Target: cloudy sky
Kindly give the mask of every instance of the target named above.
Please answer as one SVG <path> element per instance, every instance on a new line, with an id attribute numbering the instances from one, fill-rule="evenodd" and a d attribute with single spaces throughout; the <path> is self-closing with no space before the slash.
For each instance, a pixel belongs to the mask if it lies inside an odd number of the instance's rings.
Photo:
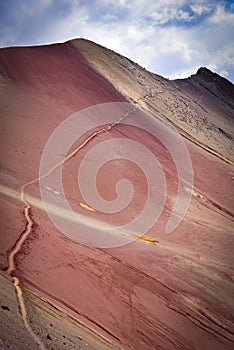
<path id="1" fill-rule="evenodd" d="M 116 51 L 132 59 L 148 69 L 171 79 L 187 77 L 194 73 L 201 66 L 205 66 L 234 82 L 234 0 L 119 0 L 0 0 L 0 47 L 20 45 L 34 45 L 61 42 L 78 37 L 87 38 Z"/>

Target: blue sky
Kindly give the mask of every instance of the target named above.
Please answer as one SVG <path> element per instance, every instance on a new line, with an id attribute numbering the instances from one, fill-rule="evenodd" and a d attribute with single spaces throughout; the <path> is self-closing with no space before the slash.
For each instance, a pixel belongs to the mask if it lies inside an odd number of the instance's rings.
<path id="1" fill-rule="evenodd" d="M 171 79 L 187 77 L 194 73 L 201 66 L 205 66 L 234 82 L 234 1 L 223 0 L 176 0 L 74 0 L 0 0 L 0 46 L 33 45 L 63 42 L 72 38 L 82 37 L 89 39 L 114 50 L 130 58 L 150 70 Z"/>

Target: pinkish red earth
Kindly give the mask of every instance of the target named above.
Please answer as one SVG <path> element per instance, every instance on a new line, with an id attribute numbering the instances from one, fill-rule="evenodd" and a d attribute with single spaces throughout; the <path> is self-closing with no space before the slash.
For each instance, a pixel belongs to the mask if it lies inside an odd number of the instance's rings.
<path id="1" fill-rule="evenodd" d="M 158 244 L 150 244 L 140 240 L 121 247 L 105 249 L 99 249 L 82 245 L 67 238 L 53 225 L 45 211 L 32 206 L 33 230 L 17 256 L 17 275 L 29 287 L 74 312 L 78 318 L 95 327 L 123 349 L 149 350 L 154 349 L 176 350 L 211 349 L 220 350 L 233 348 L 233 227 L 233 196 L 232 167 L 191 142 L 186 141 L 193 165 L 194 175 L 194 191 L 199 195 L 193 196 L 186 217 L 171 235 L 166 234 L 165 229 L 177 192 L 176 168 L 166 149 L 151 136 L 130 126 L 118 125 L 94 138 L 74 157 L 65 164 L 63 178 L 66 195 L 73 200 L 73 205 L 78 212 L 112 224 L 123 224 L 140 212 L 147 194 L 147 182 L 142 172 L 130 161 L 113 161 L 98 175 L 97 184 L 100 194 L 106 199 L 114 199 L 116 194 L 113 189 L 118 180 L 126 177 L 131 180 L 136 191 L 131 205 L 124 211 L 114 215 L 105 215 L 98 212 L 92 213 L 74 204 L 83 201 L 77 186 L 77 168 L 87 152 L 99 143 L 109 139 L 122 137 L 140 141 L 156 155 L 165 172 L 168 190 L 166 204 L 158 222 L 148 231 L 146 235 L 157 240 Z M 91 67 L 76 48 L 68 43 L 43 47 L 1 49 L 0 54 L 0 65 L 2 80 L 1 154 L 2 166 L 0 176 L 1 184 L 20 193 L 21 188 L 25 183 L 37 178 L 43 149 L 50 135 L 59 124 L 73 113 L 86 107 L 106 102 L 123 102 L 127 100 L 108 81 Z M 2 193 L 1 198 L 1 234 L 0 261 L 2 270 L 7 267 L 7 255 L 24 228 L 23 203 Z M 38 182 L 25 189 L 27 194 L 40 199 Z"/>

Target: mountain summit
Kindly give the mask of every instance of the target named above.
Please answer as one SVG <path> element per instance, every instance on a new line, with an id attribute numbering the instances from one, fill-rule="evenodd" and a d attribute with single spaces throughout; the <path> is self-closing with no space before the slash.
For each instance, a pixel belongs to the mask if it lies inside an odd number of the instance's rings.
<path id="1" fill-rule="evenodd" d="M 200 67 L 202 68 L 199 68 L 196 74 L 191 77 L 191 79 L 195 82 L 199 83 L 215 94 L 217 98 L 221 98 L 227 103 L 231 105 L 231 107 L 234 107 L 234 85 L 229 81 L 226 78 L 222 77 L 216 73 L 215 73 L 204 67 Z"/>

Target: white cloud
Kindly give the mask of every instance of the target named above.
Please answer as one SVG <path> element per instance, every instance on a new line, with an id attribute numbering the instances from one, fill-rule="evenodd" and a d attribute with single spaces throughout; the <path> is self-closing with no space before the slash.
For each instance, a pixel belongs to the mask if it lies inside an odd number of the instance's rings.
<path id="1" fill-rule="evenodd" d="M 39 0 L 35 2 L 31 1 L 30 3 L 25 3 L 21 2 L 22 9 L 22 13 L 28 16 L 37 15 L 47 10 L 48 8 L 48 7 L 52 6 L 53 2 L 53 0 Z"/>
<path id="2" fill-rule="evenodd" d="M 226 70 L 221 70 L 219 74 L 223 76 L 228 78 L 229 74 Z"/>
<path id="3" fill-rule="evenodd" d="M 227 25 L 230 24 L 232 24 L 233 26 L 234 20 L 234 13 L 227 12 L 224 7 L 225 6 L 219 5 L 217 5 L 214 15 L 210 17 L 210 22 L 212 23 L 219 24 L 223 22 Z"/>
<path id="4" fill-rule="evenodd" d="M 191 4 L 191 8 L 194 13 L 199 16 L 206 14 L 210 12 L 211 12 L 212 8 L 211 4 L 193 3 L 195 4 Z"/>

